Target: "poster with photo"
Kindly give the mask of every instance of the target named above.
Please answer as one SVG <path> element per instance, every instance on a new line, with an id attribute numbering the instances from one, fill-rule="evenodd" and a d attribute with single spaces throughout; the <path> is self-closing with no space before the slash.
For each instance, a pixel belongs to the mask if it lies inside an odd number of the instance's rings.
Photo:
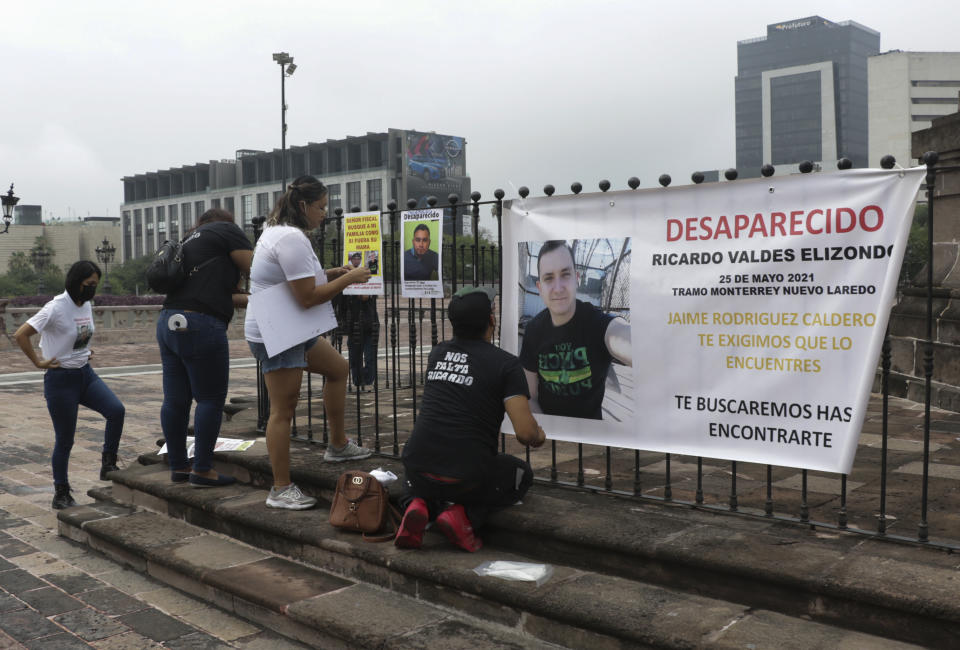
<path id="1" fill-rule="evenodd" d="M 367 283 L 352 284 L 343 291 L 343 295 L 384 295 L 384 284 L 380 259 L 382 251 L 382 240 L 380 228 L 380 212 L 360 212 L 344 214 L 344 233 L 343 264 L 355 267 L 365 264 L 371 270 L 371 277 Z"/>
<path id="2" fill-rule="evenodd" d="M 519 242 L 518 333 L 520 359 L 527 377 L 533 411 L 553 415 L 624 423 L 634 417 L 629 285 L 631 246 L 630 237 L 532 241 Z"/>
<path id="3" fill-rule="evenodd" d="M 403 211 L 401 214 L 403 250 L 401 256 L 402 296 L 408 298 L 443 298 L 442 257 L 442 210 L 437 209 Z"/>
<path id="4" fill-rule="evenodd" d="M 519 355 L 542 413 L 535 415 L 551 439 L 843 473 L 850 471 L 866 410 L 912 220 L 915 198 L 926 168 L 890 170 L 866 169 L 652 189 L 504 201 L 501 347 Z M 606 348 L 624 400 L 613 406 L 609 380 L 602 389 L 597 380 Z M 581 303 L 589 304 L 587 325 L 578 324 Z M 602 391 L 598 420 L 595 402 Z M 622 318 L 629 328 L 614 327 Z"/>

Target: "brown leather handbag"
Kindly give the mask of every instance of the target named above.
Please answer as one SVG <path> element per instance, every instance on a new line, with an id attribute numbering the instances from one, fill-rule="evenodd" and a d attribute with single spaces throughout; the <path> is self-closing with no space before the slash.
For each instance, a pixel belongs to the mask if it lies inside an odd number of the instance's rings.
<path id="1" fill-rule="evenodd" d="M 395 538 L 399 514 L 389 502 L 388 493 L 376 478 L 369 473 L 357 470 L 352 470 L 342 473 L 338 479 L 329 515 L 329 522 L 332 526 L 343 529 L 361 532 L 365 541 L 387 541 Z"/>

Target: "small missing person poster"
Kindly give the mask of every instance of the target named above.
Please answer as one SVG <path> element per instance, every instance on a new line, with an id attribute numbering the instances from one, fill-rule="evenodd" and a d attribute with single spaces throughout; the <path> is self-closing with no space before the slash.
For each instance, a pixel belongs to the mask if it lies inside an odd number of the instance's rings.
<path id="1" fill-rule="evenodd" d="M 366 266 L 370 269 L 371 277 L 367 283 L 352 284 L 343 291 L 344 295 L 384 295 L 383 267 L 381 263 L 382 247 L 382 239 L 380 227 L 380 211 L 344 214 L 344 239 L 343 264 L 352 267 Z"/>
<path id="2" fill-rule="evenodd" d="M 439 209 L 405 211 L 401 213 L 403 248 L 401 258 L 402 296 L 409 298 L 443 298 L 442 267 L 442 221 L 443 211 Z"/>

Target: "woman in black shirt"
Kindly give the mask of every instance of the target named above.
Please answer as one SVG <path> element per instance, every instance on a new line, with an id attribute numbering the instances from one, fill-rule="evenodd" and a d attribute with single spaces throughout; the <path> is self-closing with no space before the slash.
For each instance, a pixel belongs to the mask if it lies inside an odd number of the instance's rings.
<path id="1" fill-rule="evenodd" d="M 184 284 L 167 294 L 156 328 L 163 369 L 163 404 L 161 410 L 161 424 L 167 445 L 167 453 L 172 481 L 176 483 L 190 482 L 193 487 L 214 487 L 234 483 L 234 477 L 218 474 L 212 467 L 213 450 L 218 438 L 227 391 L 229 370 L 229 350 L 226 331 L 234 312 L 235 296 L 241 275 L 248 275 L 252 258 L 252 246 L 229 212 L 219 209 L 210 209 L 201 216 L 196 227 L 184 238 L 182 246 L 184 263 L 188 269 L 194 269 Z M 191 404 L 194 399 L 197 403 L 194 420 L 195 450 L 192 468 L 187 454 L 186 437 Z"/>

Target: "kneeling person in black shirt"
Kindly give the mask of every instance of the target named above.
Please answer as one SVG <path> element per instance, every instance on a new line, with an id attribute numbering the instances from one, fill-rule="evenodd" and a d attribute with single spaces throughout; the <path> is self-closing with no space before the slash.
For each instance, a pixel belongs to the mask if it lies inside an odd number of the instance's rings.
<path id="1" fill-rule="evenodd" d="M 405 512 L 395 543 L 401 548 L 420 548 L 426 523 L 435 516 L 438 528 L 457 546 L 472 552 L 480 549 L 483 543 L 474 535 L 491 511 L 512 505 L 522 498 L 532 483 L 533 473 L 528 463 L 516 457 L 498 453 L 499 429 L 505 413 L 509 416 L 519 441 L 532 447 L 541 447 L 546 437 L 530 411 L 526 379 L 519 358 L 491 344 L 495 323 L 493 308 L 495 289 L 467 286 L 456 293 L 450 303 L 448 314 L 453 327 L 454 338 L 434 346 L 429 358 L 421 411 L 402 455 L 405 470 L 403 505 Z M 444 502 L 453 502 L 452 506 L 442 511 Z"/>

